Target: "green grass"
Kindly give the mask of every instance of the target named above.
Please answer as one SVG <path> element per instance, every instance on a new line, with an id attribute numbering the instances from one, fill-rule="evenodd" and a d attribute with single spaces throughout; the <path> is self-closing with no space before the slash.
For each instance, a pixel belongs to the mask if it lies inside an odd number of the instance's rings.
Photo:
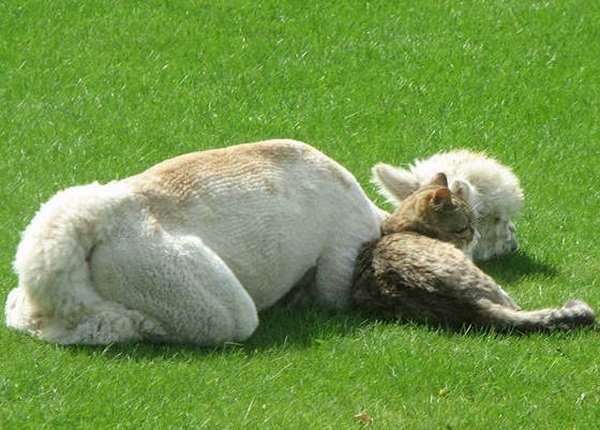
<path id="1" fill-rule="evenodd" d="M 274 137 L 291 137 L 313 144 L 349 168 L 378 203 L 383 204 L 368 181 L 370 167 L 378 160 L 399 164 L 449 148 L 464 147 L 485 151 L 515 168 L 527 193 L 527 206 L 518 225 L 522 248 L 518 253 L 483 265 L 525 307 L 555 306 L 571 297 L 583 298 L 600 310 L 600 254 L 598 168 L 600 157 L 600 3 L 586 0 L 560 1 L 277 2 L 273 1 L 11 1 L 0 2 L 0 226 L 0 286 L 3 298 L 17 282 L 10 266 L 20 233 L 42 202 L 67 185 L 126 177 L 175 154 Z M 51 346 L 3 328 L 0 334 L 0 428 L 360 428 L 353 416 L 362 411 L 373 417 L 370 428 L 432 429 L 437 428 L 594 428 L 600 420 L 599 330 L 514 337 L 483 333 L 460 334 L 419 326 L 368 322 L 358 315 L 338 315 L 309 307 L 292 310 L 274 309 L 263 314 L 261 326 L 249 343 L 210 350 L 187 347 L 143 344 L 100 348 Z"/>

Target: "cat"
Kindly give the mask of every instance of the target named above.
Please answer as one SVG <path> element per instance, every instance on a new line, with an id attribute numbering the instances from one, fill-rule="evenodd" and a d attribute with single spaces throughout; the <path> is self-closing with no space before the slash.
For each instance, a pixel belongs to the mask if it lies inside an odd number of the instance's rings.
<path id="1" fill-rule="evenodd" d="M 522 311 L 512 298 L 490 277 L 478 268 L 465 254 L 476 236 L 474 215 L 461 189 L 452 193 L 448 187 L 447 177 L 439 172 L 432 181 L 408 196 L 382 225 L 382 237 L 363 247 L 357 260 L 353 282 L 353 299 L 357 307 L 383 316 L 428 323 L 444 324 L 456 328 L 468 326 L 525 332 L 538 330 L 569 329 L 594 323 L 595 317 L 593 310 L 584 302 L 573 300 L 558 309 L 546 309 L 534 311 Z"/>
<path id="2" fill-rule="evenodd" d="M 314 266 L 316 294 L 320 302 L 337 309 L 347 308 L 351 303 L 350 291 L 355 258 L 362 244 L 379 237 L 383 213 L 371 202 L 352 174 L 312 146 L 294 140 L 272 140 L 186 154 L 163 162 L 138 175 L 101 185 L 97 183 L 67 188 L 44 204 L 24 231 L 13 263 L 19 285 L 9 293 L 5 308 L 7 326 L 48 341 L 63 344 L 103 344 L 144 340 L 212 345 L 247 339 L 258 326 L 258 312 L 279 300 Z"/>
<path id="3" fill-rule="evenodd" d="M 461 187 L 466 198 L 475 212 L 475 224 L 481 237 L 473 249 L 473 258 L 480 262 L 516 250 L 518 246 L 515 226 L 512 219 L 519 215 L 523 204 L 524 196 L 518 179 L 510 168 L 480 153 L 475 153 L 464 149 L 437 154 L 427 159 L 414 161 L 407 170 L 381 163 L 374 166 L 372 170 L 372 179 L 378 188 L 379 193 L 396 205 L 430 180 L 437 172 L 443 172 L 448 176 L 451 191 Z"/>

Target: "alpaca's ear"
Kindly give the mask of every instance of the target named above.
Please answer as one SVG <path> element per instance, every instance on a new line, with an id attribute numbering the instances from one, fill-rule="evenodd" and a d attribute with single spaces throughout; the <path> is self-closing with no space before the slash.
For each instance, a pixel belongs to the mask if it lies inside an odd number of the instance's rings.
<path id="1" fill-rule="evenodd" d="M 388 165 L 383 163 L 377 163 L 372 169 L 372 181 L 378 188 L 378 192 L 389 200 L 393 204 L 397 205 L 403 200 L 419 188 L 419 184 L 415 175 L 406 170 Z"/>
<path id="2" fill-rule="evenodd" d="M 446 176 L 444 173 L 440 172 L 441 173 L 437 173 L 427 185 L 434 186 L 438 186 L 448 188 L 448 181 Z"/>
<path id="3" fill-rule="evenodd" d="M 470 194 L 471 194 L 470 185 L 466 182 L 462 180 L 454 180 L 450 188 L 453 194 L 457 195 L 463 198 L 464 199 L 469 200 Z"/>

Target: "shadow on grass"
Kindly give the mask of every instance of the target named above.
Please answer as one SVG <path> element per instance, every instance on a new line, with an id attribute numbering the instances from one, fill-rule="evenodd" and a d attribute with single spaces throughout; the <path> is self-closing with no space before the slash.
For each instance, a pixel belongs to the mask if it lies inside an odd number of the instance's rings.
<path id="1" fill-rule="evenodd" d="M 113 358 L 149 360 L 156 358 L 183 359 L 199 356 L 236 354 L 250 355 L 306 348 L 316 344 L 320 344 L 333 339 L 350 335 L 365 325 L 365 316 L 358 313 L 340 313 L 324 309 L 314 305 L 306 304 L 289 308 L 277 305 L 261 313 L 259 326 L 251 338 L 241 344 L 232 342 L 219 347 L 203 347 L 185 344 L 174 344 L 143 342 L 124 344 L 113 344 L 106 346 L 90 346 L 86 345 L 68 346 L 74 353 L 86 353 L 92 355 L 100 355 Z"/>
<path id="2" fill-rule="evenodd" d="M 514 282 L 525 276 L 540 275 L 544 277 L 553 277 L 558 274 L 558 270 L 552 266 L 535 259 L 520 250 L 516 252 L 504 255 L 485 262 L 479 262 L 478 265 L 485 273 L 493 277 L 497 282 L 502 284 Z"/>
<path id="3" fill-rule="evenodd" d="M 578 337 L 581 333 L 592 332 L 600 332 L 600 326 L 596 323 L 589 325 L 583 325 L 573 328 L 568 329 L 555 327 L 546 329 L 535 329 L 521 330 L 515 327 L 498 327 L 474 326 L 467 324 L 459 325 L 455 325 L 438 322 L 429 322 L 406 320 L 401 320 L 390 318 L 383 318 L 378 315 L 368 315 L 363 320 L 385 325 L 397 325 L 420 330 L 424 332 L 431 333 L 447 338 L 468 337 L 491 338 L 521 338 L 534 337 L 571 338 Z"/>

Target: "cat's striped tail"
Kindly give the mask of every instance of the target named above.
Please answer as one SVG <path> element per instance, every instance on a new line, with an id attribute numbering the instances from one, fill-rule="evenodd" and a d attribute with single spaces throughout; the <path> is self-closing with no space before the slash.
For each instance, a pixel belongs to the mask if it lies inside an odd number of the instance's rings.
<path id="1" fill-rule="evenodd" d="M 570 300 L 563 307 L 552 309 L 553 308 L 531 311 L 524 311 L 511 308 L 496 304 L 491 304 L 487 314 L 491 319 L 489 322 L 491 326 L 502 329 L 512 329 L 524 332 L 554 330 L 567 330 L 594 324 L 595 320 L 595 314 L 591 307 L 586 303 L 578 300 Z"/>

